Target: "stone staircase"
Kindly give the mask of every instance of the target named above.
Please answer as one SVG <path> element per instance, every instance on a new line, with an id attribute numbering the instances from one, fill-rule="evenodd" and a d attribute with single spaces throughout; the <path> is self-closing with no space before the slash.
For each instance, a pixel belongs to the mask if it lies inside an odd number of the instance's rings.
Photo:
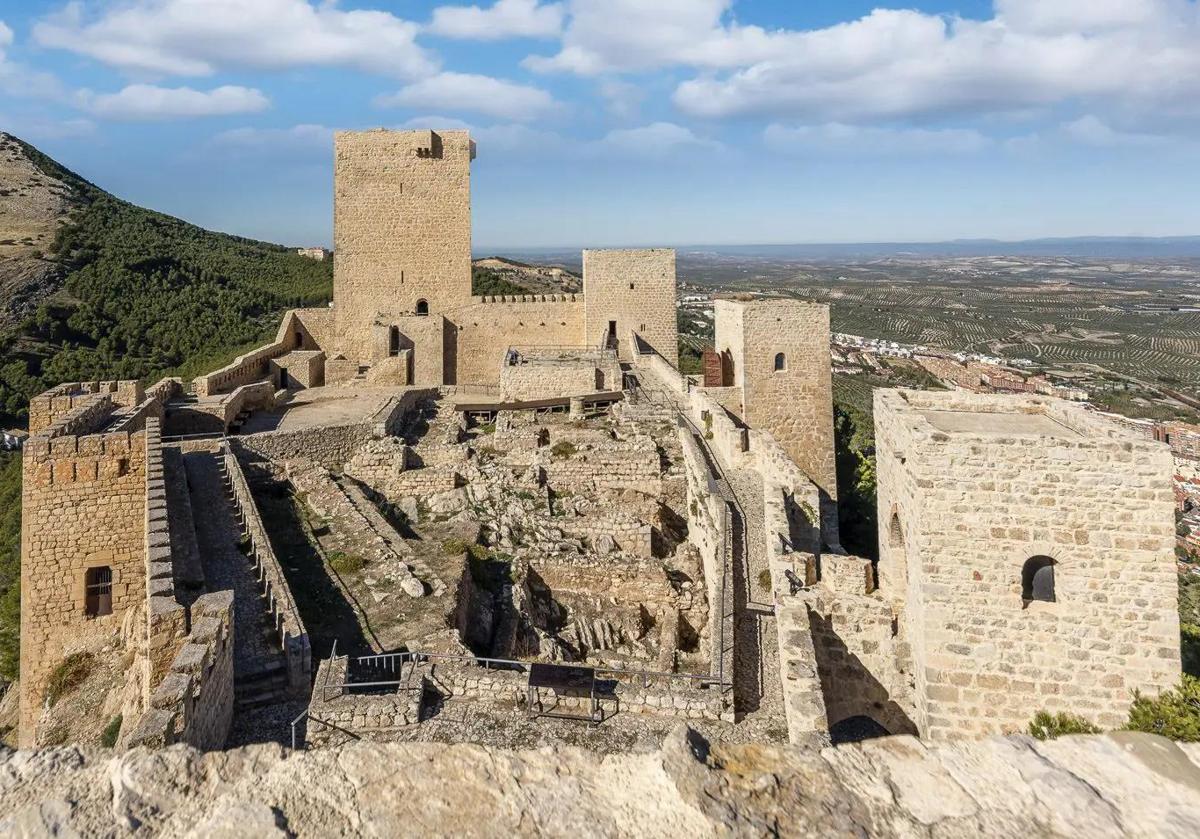
<path id="1" fill-rule="evenodd" d="M 232 493 L 221 455 L 208 451 L 187 452 L 184 458 L 196 534 L 206 582 L 210 590 L 234 590 L 234 685 L 238 707 L 244 709 L 275 703 L 289 698 L 285 658 L 252 561 L 243 551 L 243 533 L 231 500 Z"/>

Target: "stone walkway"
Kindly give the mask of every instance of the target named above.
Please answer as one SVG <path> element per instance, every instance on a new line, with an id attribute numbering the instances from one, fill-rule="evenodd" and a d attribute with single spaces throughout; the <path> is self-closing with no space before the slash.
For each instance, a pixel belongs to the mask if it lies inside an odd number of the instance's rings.
<path id="1" fill-rule="evenodd" d="M 228 497 L 217 455 L 207 452 L 193 452 L 185 455 L 185 464 L 191 496 L 191 504 L 198 545 L 208 588 L 213 591 L 233 589 L 235 597 L 235 686 L 241 682 L 251 682 L 284 670 L 284 659 L 251 561 L 238 548 L 241 530 Z"/>

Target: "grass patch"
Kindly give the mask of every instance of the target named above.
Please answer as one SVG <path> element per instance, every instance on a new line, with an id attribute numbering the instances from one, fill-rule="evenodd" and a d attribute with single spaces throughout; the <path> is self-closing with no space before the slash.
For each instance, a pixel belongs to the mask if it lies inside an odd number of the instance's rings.
<path id="1" fill-rule="evenodd" d="M 327 560 L 329 566 L 339 575 L 343 575 L 357 572 L 362 570 L 365 566 L 365 560 L 360 556 L 339 551 L 334 551 L 328 555 Z"/>
<path id="2" fill-rule="evenodd" d="M 47 729 L 39 738 L 42 746 L 60 746 L 65 744 L 68 740 L 70 736 L 70 731 L 64 724 L 58 724 Z"/>
<path id="3" fill-rule="evenodd" d="M 572 457 L 576 454 L 578 450 L 574 443 L 567 441 L 560 441 L 551 446 L 551 454 L 556 458 L 564 459 Z"/>
<path id="4" fill-rule="evenodd" d="M 102 746 L 108 748 L 112 748 L 116 745 L 121 729 L 123 721 L 122 715 L 118 714 L 110 720 L 103 730 L 99 739 Z"/>
<path id="5" fill-rule="evenodd" d="M 467 552 L 476 546 L 464 539 L 458 538 L 450 538 L 442 541 L 442 549 L 445 554 L 449 556 L 461 555 Z"/>
<path id="6" fill-rule="evenodd" d="M 1063 712 L 1052 714 L 1043 711 L 1036 714 L 1028 729 L 1030 735 L 1039 740 L 1047 740 L 1054 739 L 1060 736 L 1076 734 L 1094 734 L 1101 733 L 1101 729 L 1079 716 Z"/>
<path id="7" fill-rule="evenodd" d="M 45 695 L 48 704 L 52 707 L 64 696 L 81 685 L 92 672 L 94 664 L 94 656 L 90 653 L 83 652 L 69 655 L 52 671 L 48 680 Z"/>

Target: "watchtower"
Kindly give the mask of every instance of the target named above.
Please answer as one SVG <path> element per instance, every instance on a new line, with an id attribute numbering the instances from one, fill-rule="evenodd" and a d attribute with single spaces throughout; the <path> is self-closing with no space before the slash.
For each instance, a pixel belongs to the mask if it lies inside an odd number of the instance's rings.
<path id="1" fill-rule="evenodd" d="M 881 593 L 893 601 L 913 650 L 916 678 L 914 719 L 923 737 L 940 738 L 1024 730 L 1038 710 L 1074 712 L 1108 729 L 1124 723 L 1134 689 L 1152 693 L 1175 684 L 1180 676 L 1171 456 L 1166 445 L 1141 438 L 1072 403 L 1047 397 L 886 390 L 875 394 Z"/>
<path id="2" fill-rule="evenodd" d="M 378 131 L 340 132 L 335 137 L 334 266 L 334 308 L 338 349 L 352 359 L 371 360 L 389 356 L 390 329 L 406 317 L 437 316 L 471 302 L 471 274 L 470 162 L 475 158 L 475 145 L 466 131 Z M 437 355 L 440 370 L 442 336 L 440 330 L 428 353 Z M 400 345 L 417 343 L 402 330 Z"/>

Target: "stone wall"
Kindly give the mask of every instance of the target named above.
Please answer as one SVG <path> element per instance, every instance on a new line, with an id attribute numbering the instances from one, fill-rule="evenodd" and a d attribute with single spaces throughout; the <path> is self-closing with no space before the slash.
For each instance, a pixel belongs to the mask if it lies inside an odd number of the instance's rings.
<path id="1" fill-rule="evenodd" d="M 732 560 L 732 535 L 728 503 L 724 500 L 701 447 L 689 429 L 681 428 L 679 433 L 686 485 L 688 540 L 698 548 L 701 557 L 709 606 L 709 621 L 702 639 L 710 646 L 711 672 L 732 681 L 733 666 L 734 616 L 730 567 Z"/>
<path id="2" fill-rule="evenodd" d="M 241 386 L 270 378 L 270 361 L 294 350 L 318 348 L 314 345 L 309 345 L 311 341 L 295 311 L 289 311 L 283 318 L 274 341 L 237 357 L 229 364 L 211 373 L 196 377 L 193 381 L 193 389 L 197 396 L 203 397 L 230 392 Z"/>
<path id="3" fill-rule="evenodd" d="M 582 295 L 547 295 L 539 296 L 472 298 L 472 304 L 459 307 L 448 315 L 453 324 L 457 349 L 457 384 L 494 385 L 498 383 L 501 365 L 509 346 L 575 346 L 587 343 L 584 339 L 584 299 Z"/>
<path id="4" fill-rule="evenodd" d="M 95 414 L 95 402 L 79 407 L 27 441 L 23 451 L 21 597 L 21 743 L 33 743 L 47 675 L 60 663 L 64 646 L 72 639 L 90 632 L 94 626 L 119 627 L 125 612 L 143 602 L 146 595 L 144 543 L 147 502 L 145 433 L 65 434 L 66 430 L 83 431 L 108 417 L 112 399 L 107 393 L 99 399 L 109 403 L 108 410 Z M 112 615 L 89 617 L 85 611 L 85 575 L 89 568 L 110 567 Z"/>
<path id="5" fill-rule="evenodd" d="M 335 349 L 353 360 L 370 358 L 370 331 L 378 316 L 388 324 L 394 317 L 416 313 L 419 301 L 425 301 L 431 314 L 442 314 L 471 301 L 470 163 L 476 152 L 467 132 L 381 131 L 339 132 L 335 138 L 335 176 L 334 229 L 335 251 L 334 307 L 338 336 Z"/>
<path id="6" fill-rule="evenodd" d="M 78 407 L 97 401 L 96 397 L 107 396 L 114 407 L 131 407 L 143 402 L 145 398 L 141 382 L 132 381 L 95 381 L 66 383 L 55 387 L 31 399 L 29 407 L 29 434 L 38 435 L 59 419 L 75 412 Z"/>
<path id="7" fill-rule="evenodd" d="M 1166 446 L 1136 436 L 1074 405 L 1051 398 L 877 390 L 875 407 L 880 530 L 880 581 L 883 595 L 895 602 L 913 649 L 916 679 L 915 722 L 922 735 L 934 738 L 1023 729 L 1036 710 L 1070 711 L 1109 728 L 1124 722 L 1133 689 L 1151 693 L 1176 683 L 1180 674 L 1171 459 Z M 1024 562 L 1040 555 L 1054 560 L 1054 602 L 1026 601 L 1021 590 Z"/>
<path id="8" fill-rule="evenodd" d="M 177 575 L 172 531 L 180 528 L 185 522 L 172 520 L 159 421 L 152 418 L 147 421 L 145 431 L 146 457 L 146 509 L 144 526 L 145 542 L 144 549 L 147 604 L 146 619 L 147 644 L 149 673 L 144 685 L 151 692 L 164 678 L 188 631 L 189 613 L 176 596 L 175 584 Z M 191 525 L 190 511 L 185 524 Z"/>
<path id="9" fill-rule="evenodd" d="M 599 347 L 605 339 L 611 322 L 615 322 L 621 360 L 630 361 L 635 353 L 631 337 L 635 333 L 674 366 L 678 366 L 678 335 L 676 315 L 676 288 L 675 251 L 671 249 L 636 249 L 632 250 L 584 250 L 582 255 L 585 299 L 585 322 L 582 344 Z"/>
<path id="10" fill-rule="evenodd" d="M 202 595 L 193 603 L 191 630 L 171 662 L 166 673 L 149 698 L 149 707 L 126 742 L 129 747 L 161 748 L 177 743 L 184 743 L 201 750 L 216 750 L 224 747 L 232 720 L 235 702 L 233 661 L 235 620 L 233 591 L 224 591 Z"/>

